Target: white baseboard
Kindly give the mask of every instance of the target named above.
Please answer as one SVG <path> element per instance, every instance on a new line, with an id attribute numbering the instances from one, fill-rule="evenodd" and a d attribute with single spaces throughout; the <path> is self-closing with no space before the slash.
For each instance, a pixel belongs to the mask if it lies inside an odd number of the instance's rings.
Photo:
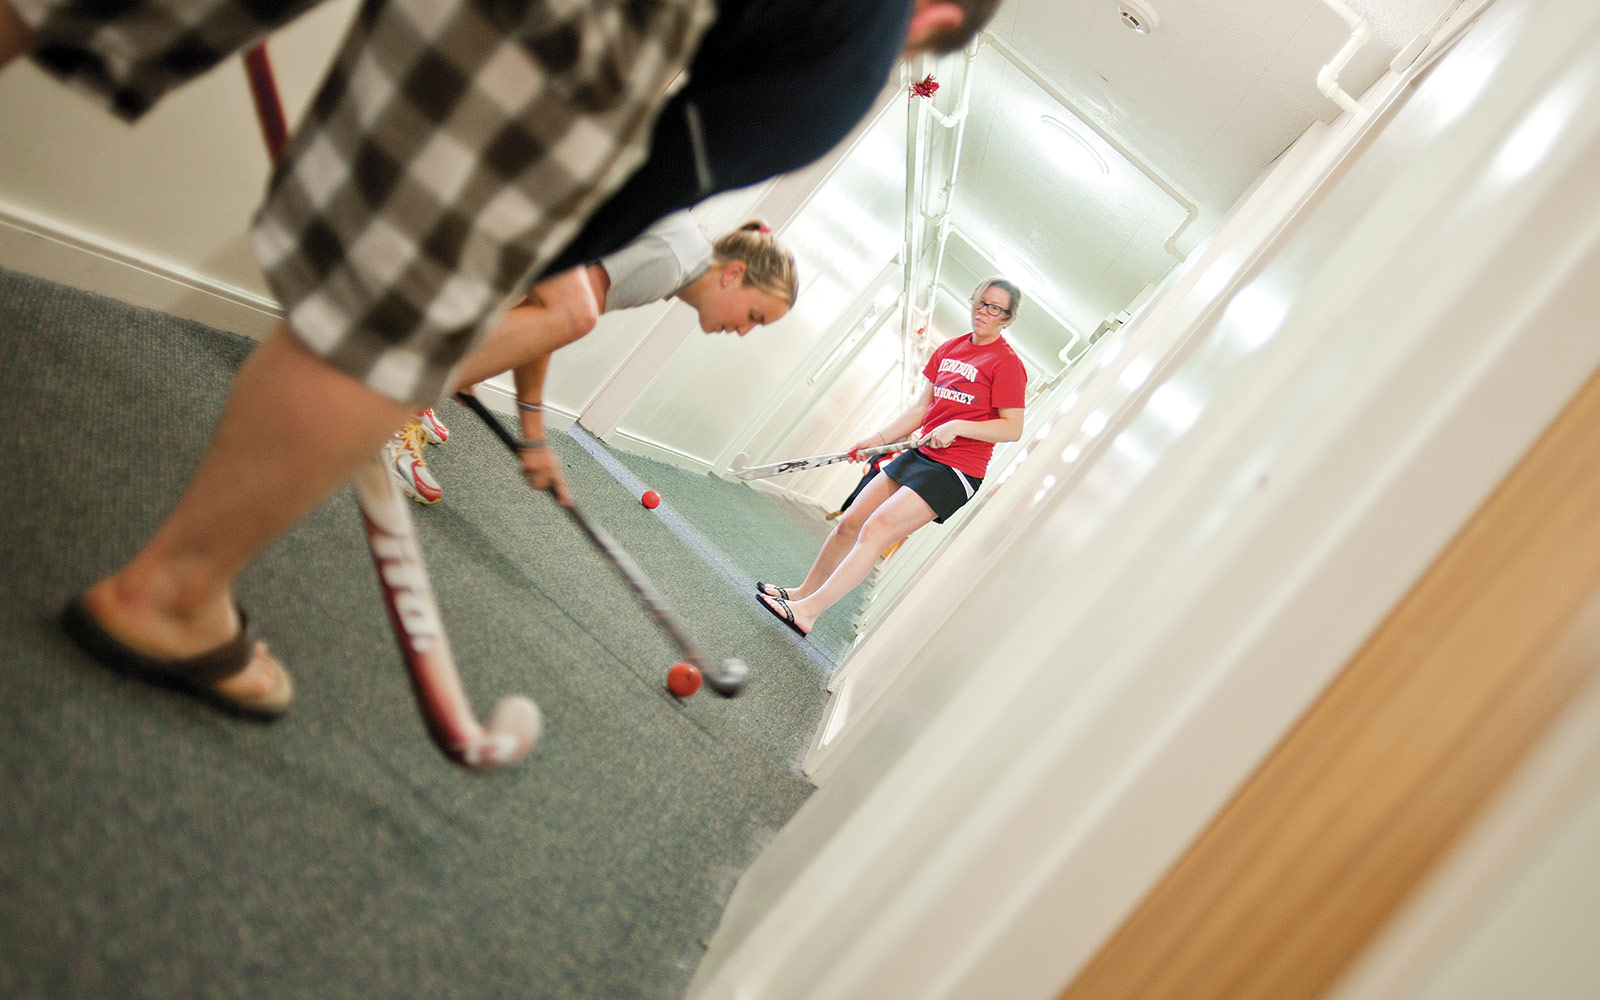
<path id="1" fill-rule="evenodd" d="M 276 303 L 264 296 L 216 281 L 103 242 L 85 234 L 0 206 L 0 266 L 139 306 L 261 340 L 282 320 Z"/>
<path id="2" fill-rule="evenodd" d="M 712 470 L 709 462 L 651 440 L 619 430 L 614 430 L 609 434 L 597 436 L 607 444 L 661 462 L 701 474 L 709 474 Z"/>
<path id="3" fill-rule="evenodd" d="M 474 394 L 489 410 L 514 417 L 518 415 L 516 393 L 509 374 L 504 374 L 479 383 Z M 547 436 L 556 431 L 565 431 L 577 422 L 575 414 L 557 405 L 548 402 L 544 403 L 543 420 Z"/>

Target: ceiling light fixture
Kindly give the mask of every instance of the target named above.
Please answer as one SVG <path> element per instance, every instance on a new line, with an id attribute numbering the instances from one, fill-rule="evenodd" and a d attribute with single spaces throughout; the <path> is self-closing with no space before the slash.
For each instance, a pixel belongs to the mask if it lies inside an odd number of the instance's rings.
<path id="1" fill-rule="evenodd" d="M 1042 115 L 1041 120 L 1049 144 L 1070 172 L 1077 176 L 1089 179 L 1100 176 L 1106 176 L 1109 172 L 1109 167 L 1105 159 L 1078 130 L 1061 120 L 1049 115 Z"/>
<path id="2" fill-rule="evenodd" d="M 1005 244 L 996 245 L 994 256 L 996 263 L 1002 270 L 1004 276 L 1013 281 L 1020 281 L 1024 285 L 1030 284 L 1036 289 L 1046 285 L 1044 277 L 1031 263 L 1016 250 Z"/>
<path id="3" fill-rule="evenodd" d="M 1141 0 L 1122 0 L 1118 3 L 1119 13 L 1123 24 L 1138 33 L 1147 34 L 1154 30 L 1159 23 L 1159 19 L 1154 10 Z"/>

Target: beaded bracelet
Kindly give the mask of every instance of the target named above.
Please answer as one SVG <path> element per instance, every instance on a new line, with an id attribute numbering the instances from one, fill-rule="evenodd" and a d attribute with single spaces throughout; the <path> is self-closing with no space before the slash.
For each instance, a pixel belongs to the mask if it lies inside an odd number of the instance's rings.
<path id="1" fill-rule="evenodd" d="M 517 403 L 519 409 L 530 412 L 542 412 L 543 408 L 542 404 L 536 403 L 527 403 L 519 400 Z"/>
<path id="2" fill-rule="evenodd" d="M 546 439 L 530 439 L 519 441 L 517 445 L 518 450 L 528 450 L 546 446 Z"/>

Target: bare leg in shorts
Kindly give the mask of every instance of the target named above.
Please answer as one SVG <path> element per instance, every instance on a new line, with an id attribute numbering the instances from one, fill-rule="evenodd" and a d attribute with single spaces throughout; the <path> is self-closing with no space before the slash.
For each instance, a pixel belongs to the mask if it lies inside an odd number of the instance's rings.
<path id="1" fill-rule="evenodd" d="M 808 633 L 820 615 L 867 578 L 883 549 L 936 519 L 936 513 L 921 496 L 882 474 L 874 478 L 836 523 L 802 585 L 791 590 L 792 599 L 787 602 L 797 628 Z M 776 610 L 777 599 L 762 593 L 758 598 Z"/>

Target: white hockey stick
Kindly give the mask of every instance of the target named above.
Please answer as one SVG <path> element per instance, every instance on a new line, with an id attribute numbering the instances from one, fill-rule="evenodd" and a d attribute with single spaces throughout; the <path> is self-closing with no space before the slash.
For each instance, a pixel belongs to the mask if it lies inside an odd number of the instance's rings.
<path id="1" fill-rule="evenodd" d="M 539 737 L 543 725 L 537 705 L 522 695 L 500 700 L 486 729 L 474 715 L 456 666 L 405 500 L 394 486 L 381 451 L 357 471 L 353 481 L 374 562 L 392 624 L 423 718 L 435 743 L 449 758 L 468 769 L 487 770 L 517 761 L 529 751 Z"/>
<path id="2" fill-rule="evenodd" d="M 842 462 L 863 460 L 894 452 L 908 449 L 917 445 L 920 439 L 911 439 L 899 442 L 861 450 L 852 455 L 848 452 L 824 454 L 753 467 L 747 466 L 748 456 L 743 452 L 734 457 L 731 468 L 736 477 L 746 480 L 766 478 L 787 473 L 818 468 Z"/>

